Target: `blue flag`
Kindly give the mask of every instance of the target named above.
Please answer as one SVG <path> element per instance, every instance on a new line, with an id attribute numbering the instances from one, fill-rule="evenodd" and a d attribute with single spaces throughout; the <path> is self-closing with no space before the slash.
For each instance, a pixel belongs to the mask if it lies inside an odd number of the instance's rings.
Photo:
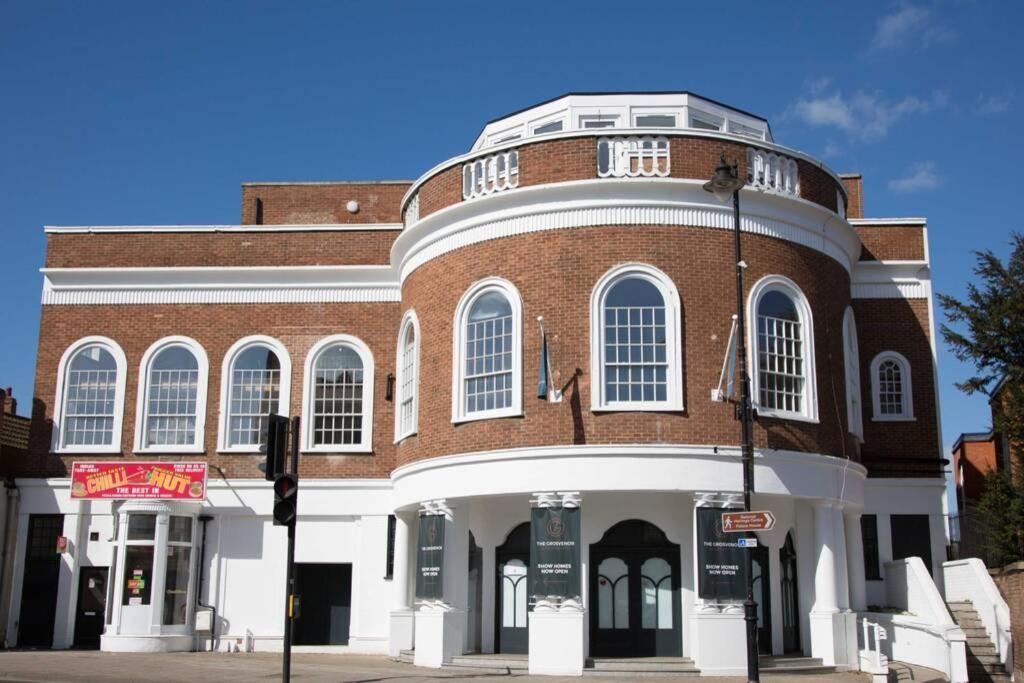
<path id="1" fill-rule="evenodd" d="M 547 346 L 546 333 L 542 331 L 542 343 L 538 381 L 537 392 L 537 398 L 547 400 L 548 396 L 548 351 Z"/>

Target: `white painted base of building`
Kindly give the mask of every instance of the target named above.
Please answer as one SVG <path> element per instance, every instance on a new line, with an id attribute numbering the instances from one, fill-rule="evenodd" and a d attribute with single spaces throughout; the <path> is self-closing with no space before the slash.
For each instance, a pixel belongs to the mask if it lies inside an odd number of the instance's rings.
<path id="1" fill-rule="evenodd" d="M 193 635 L 108 635 L 104 634 L 101 638 L 101 650 L 111 652 L 160 653 L 171 652 L 186 652 L 193 651 L 195 639 Z"/>
<path id="2" fill-rule="evenodd" d="M 453 657 L 463 654 L 465 645 L 466 623 L 466 613 L 462 609 L 442 608 L 419 609 L 415 614 L 415 630 L 416 636 L 414 662 L 416 666 L 438 668 L 451 662 Z"/>
<path id="3" fill-rule="evenodd" d="M 580 609 L 566 609 L 562 610 L 538 608 L 529 613 L 529 650 L 528 661 L 529 673 L 534 675 L 577 676 L 582 675 L 585 659 L 585 641 L 586 613 Z"/>

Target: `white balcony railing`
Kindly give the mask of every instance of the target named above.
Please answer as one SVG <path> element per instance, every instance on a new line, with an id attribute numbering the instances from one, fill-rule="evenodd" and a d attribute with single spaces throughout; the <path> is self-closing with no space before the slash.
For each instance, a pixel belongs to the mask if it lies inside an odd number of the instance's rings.
<path id="1" fill-rule="evenodd" d="M 799 181 L 797 164 L 795 160 L 775 153 L 753 148 L 748 148 L 747 153 L 748 170 L 747 182 L 760 190 L 795 196 L 799 196 Z"/>
<path id="2" fill-rule="evenodd" d="M 465 164 L 463 168 L 463 198 L 467 199 L 490 194 L 517 187 L 519 182 L 518 150 L 510 150 L 486 157 L 477 159 Z"/>
<path id="3" fill-rule="evenodd" d="M 419 220 L 419 197 L 417 192 L 407 204 L 404 217 L 404 223 L 405 227 L 409 227 L 414 224 Z"/>
<path id="4" fill-rule="evenodd" d="M 599 138 L 597 144 L 597 171 L 599 177 L 664 177 L 669 175 L 670 167 L 669 145 L 666 137 L 643 136 L 641 137 L 613 137 Z"/>

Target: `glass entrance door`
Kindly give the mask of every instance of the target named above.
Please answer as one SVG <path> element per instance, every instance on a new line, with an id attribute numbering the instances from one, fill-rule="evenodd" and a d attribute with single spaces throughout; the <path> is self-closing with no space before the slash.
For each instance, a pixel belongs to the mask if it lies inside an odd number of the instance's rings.
<path id="1" fill-rule="evenodd" d="M 496 589 L 496 652 L 515 653 L 523 654 L 528 652 L 528 610 L 529 542 L 530 528 L 528 522 L 516 527 L 508 536 L 505 543 L 496 549 L 497 584 Z"/>

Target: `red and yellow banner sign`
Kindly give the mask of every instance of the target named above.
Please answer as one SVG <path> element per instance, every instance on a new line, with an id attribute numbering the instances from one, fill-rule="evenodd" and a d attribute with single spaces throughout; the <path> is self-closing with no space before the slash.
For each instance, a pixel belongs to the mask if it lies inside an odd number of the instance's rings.
<path id="1" fill-rule="evenodd" d="M 206 498 L 207 463 L 203 462 L 73 462 L 71 482 L 71 497 L 78 500 L 97 499 L 167 499 L 200 501 Z"/>

